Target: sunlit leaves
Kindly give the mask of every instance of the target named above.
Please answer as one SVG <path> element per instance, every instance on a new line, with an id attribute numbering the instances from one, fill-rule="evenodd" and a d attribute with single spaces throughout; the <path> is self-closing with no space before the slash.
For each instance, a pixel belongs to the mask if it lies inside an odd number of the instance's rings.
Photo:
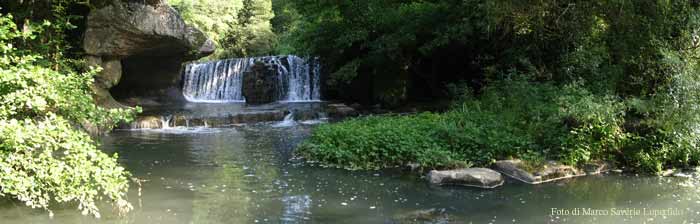
<path id="1" fill-rule="evenodd" d="M 97 202 L 104 199 L 112 202 L 119 211 L 127 211 L 131 208 L 129 203 L 125 201 L 125 193 L 128 188 L 127 173 L 117 162 L 116 155 L 110 156 L 98 150 L 95 142 L 80 128 L 87 123 L 107 129 L 111 128 L 118 122 L 133 119 L 134 109 L 115 109 L 109 110 L 98 107 L 94 104 L 90 89 L 96 70 L 92 70 L 85 73 L 76 73 L 67 69 L 59 70 L 43 66 L 36 60 L 43 58 L 31 48 L 19 49 L 12 47 L 12 43 L 20 42 L 35 35 L 45 35 L 30 29 L 19 31 L 8 15 L 0 17 L 0 30 L 8 31 L 0 37 L 0 46 L 10 46 L 0 49 L 5 53 L 0 56 L 0 103 L 0 144 L 0 195 L 20 201 L 29 207 L 46 209 L 52 215 L 50 208 L 58 203 L 74 204 L 84 214 L 100 217 Z"/>

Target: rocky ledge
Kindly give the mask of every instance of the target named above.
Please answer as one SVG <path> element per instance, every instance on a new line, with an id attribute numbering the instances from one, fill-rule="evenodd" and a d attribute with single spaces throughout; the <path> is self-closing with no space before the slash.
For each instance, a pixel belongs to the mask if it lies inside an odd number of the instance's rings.
<path id="1" fill-rule="evenodd" d="M 174 127 L 178 126 L 183 127 L 225 127 L 240 124 L 246 124 L 264 122 L 273 122 L 282 121 L 287 118 L 291 118 L 295 121 L 314 121 L 310 123 L 324 122 L 330 120 L 342 119 L 351 116 L 356 116 L 357 112 L 345 110 L 342 113 L 336 110 L 339 104 L 335 104 L 327 105 L 323 103 L 313 103 L 311 104 L 287 105 L 283 104 L 273 105 L 267 105 L 252 107 L 240 105 L 236 106 L 224 105 L 190 104 L 181 107 L 190 109 L 179 110 L 163 109 L 160 110 L 155 107 L 144 107 L 144 114 L 140 115 L 132 122 L 119 125 L 118 129 L 159 129 L 165 127 Z M 146 99 L 135 99 L 127 101 L 150 102 Z M 211 113 L 205 113 L 201 110 L 210 110 Z"/>
<path id="2" fill-rule="evenodd" d="M 120 125 L 119 129 L 158 129 L 166 127 L 173 127 L 177 126 L 184 127 L 225 127 L 238 124 L 242 124 L 263 122 L 282 121 L 286 115 L 285 111 L 279 110 L 266 110 L 262 111 L 246 112 L 232 114 L 225 116 L 201 117 L 193 117 L 181 115 L 156 116 L 152 115 L 140 116 L 134 121 L 128 124 L 124 124 Z"/>
<path id="3" fill-rule="evenodd" d="M 565 165 L 555 161 L 548 161 L 540 165 L 529 165 L 520 160 L 501 160 L 494 163 L 493 168 L 503 174 L 517 180 L 530 184 L 537 184 L 575 177 L 598 174 L 609 171 L 612 167 L 609 163 L 603 162 L 590 162 L 581 167 L 576 167 Z"/>
<path id="4" fill-rule="evenodd" d="M 103 0 L 99 7 L 92 9 L 87 17 L 87 24 L 84 35 L 83 45 L 89 65 L 102 67 L 103 69 L 95 78 L 95 82 L 93 86 L 96 101 L 102 106 L 109 107 L 119 107 L 123 106 L 114 100 L 113 94 L 123 95 L 140 94 L 144 92 L 163 91 L 169 87 L 176 86 L 180 78 L 180 66 L 183 61 L 195 59 L 213 53 L 215 47 L 213 41 L 207 38 L 203 32 L 185 23 L 176 10 L 161 0 L 138 1 L 128 0 Z"/>

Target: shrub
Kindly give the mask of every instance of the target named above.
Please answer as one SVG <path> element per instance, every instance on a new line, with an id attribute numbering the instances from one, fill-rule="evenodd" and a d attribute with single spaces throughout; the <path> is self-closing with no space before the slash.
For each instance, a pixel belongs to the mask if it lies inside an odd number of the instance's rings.
<path id="1" fill-rule="evenodd" d="M 622 128 L 624 112 L 624 104 L 619 100 L 611 96 L 600 96 L 594 95 L 582 87 L 580 83 L 564 86 L 561 96 L 557 100 L 560 110 L 560 116 L 568 120 L 567 127 L 568 133 L 563 137 L 558 157 L 563 162 L 570 164 L 577 164 L 581 162 L 586 162 L 592 159 L 605 160 L 610 160 L 609 155 L 614 155 L 619 152 L 627 137 Z"/>
<path id="2" fill-rule="evenodd" d="M 116 155 L 109 156 L 98 150 L 94 141 L 80 128 L 81 124 L 90 123 L 111 129 L 117 122 L 132 120 L 135 110 L 131 109 L 117 109 L 107 110 L 96 106 L 93 101 L 90 88 L 96 70 L 80 74 L 67 70 L 52 69 L 37 62 L 43 56 L 32 54 L 31 49 L 19 50 L 13 47 L 14 42 L 27 40 L 37 36 L 30 31 L 20 32 L 12 21 L 10 16 L 0 15 L 0 68 L 0 110 L 0 196 L 19 200 L 29 207 L 46 209 L 51 216 L 50 206 L 59 203 L 77 204 L 78 209 L 84 214 L 100 216 L 96 201 L 103 199 L 110 199 L 121 213 L 130 210 L 131 206 L 125 199 L 125 194 L 128 189 L 128 172 L 118 165 Z"/>
<path id="3" fill-rule="evenodd" d="M 698 148 L 697 122 L 691 122 L 696 117 L 692 104 L 672 106 L 667 94 L 662 94 L 650 99 L 632 98 L 625 100 L 609 95 L 597 95 L 590 92 L 582 82 L 575 82 L 561 87 L 548 83 L 539 83 L 517 78 L 492 82 L 478 97 L 472 96 L 470 90 L 458 91 L 461 97 L 450 111 L 441 114 L 429 113 L 405 116 L 373 116 L 320 126 L 298 151 L 305 157 L 326 164 L 355 169 L 373 169 L 400 165 L 410 162 L 419 162 L 422 166 L 430 168 L 469 164 L 485 166 L 499 159 L 519 158 L 531 164 L 541 164 L 544 160 L 553 159 L 572 165 L 580 165 L 592 160 L 603 160 L 616 162 L 645 172 L 656 172 L 668 167 L 680 167 L 697 164 L 700 159 Z"/>
<path id="4" fill-rule="evenodd" d="M 323 125 L 317 128 L 310 139 L 299 147 L 299 153 L 304 157 L 327 164 L 352 169 L 377 169 L 397 166 L 413 162 L 432 167 L 447 167 L 464 165 L 457 162 L 459 155 L 449 151 L 444 142 L 435 136 L 435 131 L 442 116 L 428 112 L 413 116 L 372 116 L 354 119 L 331 125 Z"/>
<path id="5" fill-rule="evenodd" d="M 479 99 L 474 98 L 467 94 L 462 99 L 452 110 L 442 114 L 428 113 L 405 116 L 375 116 L 360 118 L 334 124 L 323 125 L 317 128 L 308 141 L 301 145 L 298 152 L 304 157 L 324 163 L 354 169 L 391 167 L 415 161 L 428 168 L 458 166 L 462 164 L 487 165 L 497 159 L 518 157 L 533 161 L 541 161 L 551 146 L 547 145 L 550 137 L 545 133 L 556 129 L 556 105 L 551 103 L 557 89 L 549 84 L 531 85 L 525 80 L 494 83 L 492 88 L 486 89 Z M 511 91 L 503 91 L 506 87 Z"/>

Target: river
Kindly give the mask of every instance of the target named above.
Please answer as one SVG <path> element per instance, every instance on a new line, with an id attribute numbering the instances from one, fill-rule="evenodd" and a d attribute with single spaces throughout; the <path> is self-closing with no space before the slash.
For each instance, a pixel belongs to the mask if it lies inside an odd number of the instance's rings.
<path id="1" fill-rule="evenodd" d="M 491 190 L 457 187 L 438 187 L 429 185 L 417 175 L 399 170 L 369 171 L 351 171 L 308 164 L 293 158 L 293 148 L 307 136 L 317 124 L 261 123 L 223 128 L 179 128 L 144 130 L 121 130 L 112 132 L 101 140 L 103 149 L 108 153 L 118 152 L 120 161 L 135 177 L 144 180 L 139 190 L 138 184 L 132 184 L 128 199 L 135 208 L 125 217 L 116 217 L 107 205 L 102 208 L 103 217 L 98 220 L 80 215 L 74 208 L 54 208 L 55 216 L 51 219 L 43 210 L 32 210 L 20 204 L 4 203 L 0 205 L 0 223 L 7 224 L 44 223 L 184 223 L 466 223 L 700 223 L 700 196 L 696 187 L 682 186 L 685 179 L 611 174 L 592 176 L 538 185 L 528 185 L 509 180 L 502 187 Z"/>

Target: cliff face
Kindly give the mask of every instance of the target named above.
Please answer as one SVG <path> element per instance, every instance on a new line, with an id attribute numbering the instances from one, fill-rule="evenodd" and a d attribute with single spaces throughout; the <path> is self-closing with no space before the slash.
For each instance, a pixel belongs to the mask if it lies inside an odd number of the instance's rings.
<path id="1" fill-rule="evenodd" d="M 120 85 L 116 89 L 116 94 L 123 95 L 132 95 L 155 94 L 163 93 L 167 88 L 177 87 L 180 76 L 180 66 L 183 61 L 195 59 L 211 54 L 215 48 L 213 42 L 201 31 L 185 23 L 176 11 L 164 2 L 158 0 L 140 1 L 112 0 L 93 10 L 89 13 L 83 41 L 83 48 L 91 65 L 100 65 L 103 69 L 96 78 L 94 88 L 96 94 L 95 98 L 100 105 L 108 107 L 117 107 L 122 106 L 111 97 L 115 91 L 109 92 L 113 87 Z"/>

